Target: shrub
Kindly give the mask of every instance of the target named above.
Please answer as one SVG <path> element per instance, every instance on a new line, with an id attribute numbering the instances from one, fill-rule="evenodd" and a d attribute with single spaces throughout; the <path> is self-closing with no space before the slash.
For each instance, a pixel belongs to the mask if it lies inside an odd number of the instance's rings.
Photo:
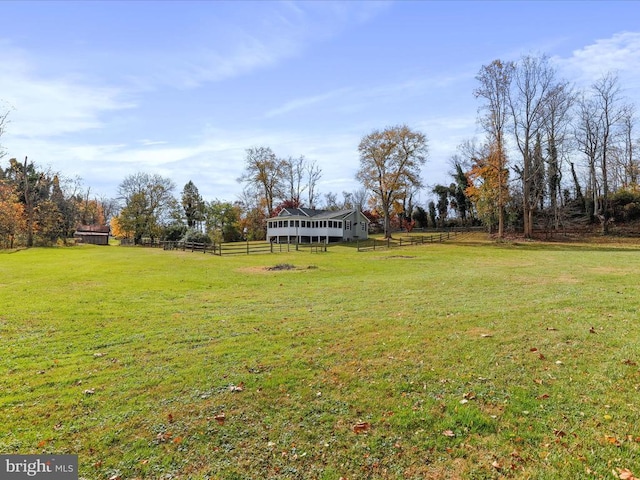
<path id="1" fill-rule="evenodd" d="M 194 229 L 188 229 L 182 239 L 182 241 L 187 242 L 199 243 L 210 244 L 211 240 L 209 236 L 202 232 L 198 231 Z"/>

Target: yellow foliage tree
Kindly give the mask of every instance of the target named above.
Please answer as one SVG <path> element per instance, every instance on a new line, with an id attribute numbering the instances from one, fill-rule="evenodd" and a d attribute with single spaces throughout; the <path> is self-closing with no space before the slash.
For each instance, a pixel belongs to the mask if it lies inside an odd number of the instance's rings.
<path id="1" fill-rule="evenodd" d="M 474 205 L 479 216 L 488 226 L 498 225 L 498 231 L 501 237 L 503 228 L 505 206 L 509 198 L 508 180 L 509 174 L 504 153 L 499 146 L 492 146 L 489 150 L 488 154 L 475 158 L 471 170 L 466 174 L 470 185 L 464 190 Z"/>

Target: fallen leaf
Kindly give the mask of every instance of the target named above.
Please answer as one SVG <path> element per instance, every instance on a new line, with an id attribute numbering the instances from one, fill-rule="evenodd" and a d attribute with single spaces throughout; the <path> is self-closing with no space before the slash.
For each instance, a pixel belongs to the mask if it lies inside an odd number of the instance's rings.
<path id="1" fill-rule="evenodd" d="M 97 352 L 93 354 L 94 358 L 99 358 L 104 356 L 106 354 L 99 352 Z"/>
<path id="2" fill-rule="evenodd" d="M 543 400 L 541 399 L 547 399 L 551 396 L 549 394 L 545 393 L 541 395 L 536 398 Z"/>
<path id="3" fill-rule="evenodd" d="M 443 435 L 447 437 L 455 437 L 455 433 L 451 430 L 446 430 L 442 432 L 442 436 Z"/>
<path id="4" fill-rule="evenodd" d="M 91 395 L 95 394 L 95 389 L 85 389 L 83 393 L 86 395 Z"/>
<path id="5" fill-rule="evenodd" d="M 557 328 L 553 327 L 547 327 L 546 330 L 549 331 L 557 331 Z"/>
<path id="6" fill-rule="evenodd" d="M 371 427 L 370 423 L 366 422 L 360 422 L 352 426 L 352 429 L 354 433 L 358 434 L 367 432 L 370 428 Z"/>
<path id="7" fill-rule="evenodd" d="M 561 438 L 566 436 L 566 433 L 564 431 L 560 430 L 554 429 L 554 435 L 557 437 Z"/>
<path id="8" fill-rule="evenodd" d="M 531 347 L 533 348 L 530 348 L 530 352 L 536 352 L 539 350 L 535 347 Z"/>
<path id="9" fill-rule="evenodd" d="M 229 386 L 229 390 L 232 392 L 242 392 L 244 389 L 244 383 L 242 382 L 237 385 L 233 385 L 233 384 Z"/>
<path id="10" fill-rule="evenodd" d="M 618 474 L 620 479 L 623 480 L 638 480 L 633 474 L 630 470 L 625 468 L 626 469 L 618 469 Z"/>
<path id="11" fill-rule="evenodd" d="M 224 424 L 226 417 L 224 413 L 220 413 L 214 416 L 214 420 L 220 425 L 224 425 Z"/>
<path id="12" fill-rule="evenodd" d="M 616 437 L 610 436 L 605 436 L 605 440 L 610 444 L 617 446 L 621 446 L 621 444 Z"/>
<path id="13" fill-rule="evenodd" d="M 480 334 L 481 338 L 490 338 L 494 336 L 491 334 L 481 334 L 481 336 Z"/>
<path id="14" fill-rule="evenodd" d="M 491 466 L 498 470 L 502 469 L 502 465 L 497 461 L 493 461 Z"/>
<path id="15" fill-rule="evenodd" d="M 625 365 L 632 366 L 636 366 L 637 364 L 636 362 L 629 359 L 627 359 L 622 362 Z"/>
<path id="16" fill-rule="evenodd" d="M 597 333 L 594 327 L 591 327 L 589 331 L 589 333 L 595 334 Z"/>
<path id="17" fill-rule="evenodd" d="M 174 418 L 171 412 L 167 415 L 167 419 L 169 423 L 173 423 L 174 422 Z"/>

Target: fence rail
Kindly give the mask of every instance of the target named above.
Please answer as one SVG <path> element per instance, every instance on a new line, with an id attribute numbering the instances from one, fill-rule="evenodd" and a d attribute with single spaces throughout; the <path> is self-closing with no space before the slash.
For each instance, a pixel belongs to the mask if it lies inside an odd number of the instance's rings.
<path id="1" fill-rule="evenodd" d="M 396 248 L 421 244 L 436 243 L 441 243 L 445 241 L 468 232 L 468 230 L 452 230 L 443 232 L 435 232 L 429 235 L 417 235 L 383 239 L 376 239 L 374 238 L 363 241 L 357 241 L 357 251 L 373 251 L 377 249 L 385 249 Z"/>
<path id="2" fill-rule="evenodd" d="M 165 250 L 174 250 L 207 253 L 220 256 L 226 255 L 278 253 L 287 252 L 294 250 L 308 250 L 311 253 L 327 252 L 327 243 L 300 244 L 284 243 L 248 242 L 213 243 L 209 244 L 196 242 L 174 241 L 162 241 L 146 239 L 136 245 L 151 248 L 161 248 Z M 121 246 L 132 246 L 135 244 L 131 241 L 121 241 Z"/>
<path id="3" fill-rule="evenodd" d="M 220 256 L 227 255 L 278 253 L 307 250 L 311 253 L 327 252 L 329 244 L 325 243 L 313 243 L 309 244 L 252 242 L 215 243 L 209 244 L 195 242 L 173 241 L 164 241 L 144 239 L 138 246 L 157 248 L 162 248 L 166 250 L 175 250 L 207 253 Z M 386 239 L 378 239 L 358 240 L 354 243 L 358 251 L 366 251 L 432 243 L 440 243 L 476 229 L 466 229 L 464 230 L 453 230 L 441 232 L 434 232 L 430 234 L 404 236 Z M 133 245 L 132 241 L 123 240 L 120 245 Z"/>

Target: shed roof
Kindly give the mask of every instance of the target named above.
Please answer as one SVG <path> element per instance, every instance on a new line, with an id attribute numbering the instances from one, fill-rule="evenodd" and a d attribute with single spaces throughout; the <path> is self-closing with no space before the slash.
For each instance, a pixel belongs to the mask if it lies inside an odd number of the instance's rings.
<path id="1" fill-rule="evenodd" d="M 80 235 L 108 235 L 110 232 L 110 226 L 90 225 L 81 225 L 76 228 L 75 234 Z"/>

